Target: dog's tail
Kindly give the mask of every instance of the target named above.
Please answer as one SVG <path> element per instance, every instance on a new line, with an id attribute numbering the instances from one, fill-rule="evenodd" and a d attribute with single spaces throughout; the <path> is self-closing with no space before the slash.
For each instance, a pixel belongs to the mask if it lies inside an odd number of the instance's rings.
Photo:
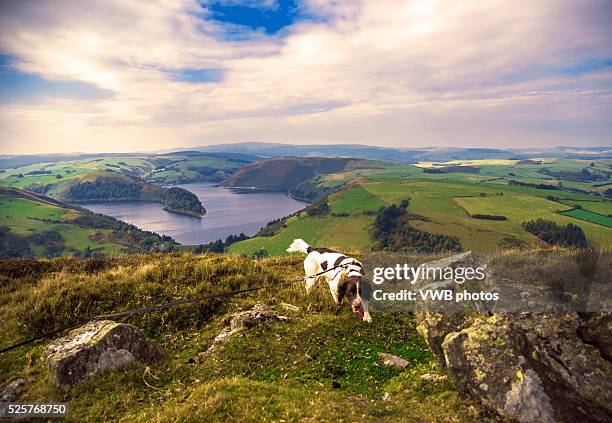
<path id="1" fill-rule="evenodd" d="M 305 254 L 307 254 L 311 251 L 310 247 L 304 240 L 300 239 L 294 239 L 289 248 L 285 251 L 290 252 L 301 252 Z"/>

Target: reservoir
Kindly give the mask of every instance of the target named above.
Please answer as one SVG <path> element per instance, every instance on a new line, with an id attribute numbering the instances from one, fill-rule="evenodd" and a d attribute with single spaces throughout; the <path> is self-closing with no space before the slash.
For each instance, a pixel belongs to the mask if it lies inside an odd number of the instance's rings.
<path id="1" fill-rule="evenodd" d="M 141 229 L 171 236 L 180 244 L 203 244 L 220 239 L 224 239 L 229 235 L 243 232 L 249 236 L 253 235 L 269 221 L 286 216 L 306 207 L 306 203 L 295 200 L 281 192 L 263 192 L 241 193 L 210 183 L 191 183 L 177 186 L 188 190 L 197 195 L 208 213 L 201 218 L 192 217 L 164 211 L 161 203 L 138 201 L 79 203 L 79 205 L 92 211 L 114 217 L 125 222 L 133 224 Z"/>

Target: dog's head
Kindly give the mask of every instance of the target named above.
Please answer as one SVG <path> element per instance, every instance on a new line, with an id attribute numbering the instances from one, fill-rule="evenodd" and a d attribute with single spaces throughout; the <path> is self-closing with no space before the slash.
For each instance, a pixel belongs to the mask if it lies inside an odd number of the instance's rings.
<path id="1" fill-rule="evenodd" d="M 363 297 L 365 285 L 366 284 L 364 276 L 362 275 L 343 274 L 340 281 L 338 296 L 338 302 L 341 302 L 344 297 L 346 297 L 352 309 L 353 313 L 360 315 L 362 317 L 364 316 Z"/>

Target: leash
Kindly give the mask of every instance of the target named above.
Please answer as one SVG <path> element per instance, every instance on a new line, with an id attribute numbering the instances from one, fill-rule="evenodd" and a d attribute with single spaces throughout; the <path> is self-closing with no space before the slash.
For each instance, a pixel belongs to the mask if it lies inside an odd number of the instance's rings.
<path id="1" fill-rule="evenodd" d="M 9 346 L 0 350 L 0 354 L 7 352 L 19 347 L 47 338 L 51 336 L 83 325 L 89 322 L 130 316 L 131 315 L 142 314 L 150 312 L 157 312 L 172 308 L 179 306 L 193 304 L 212 299 L 235 296 L 240 294 L 262 290 L 269 288 L 286 286 L 295 284 L 311 278 L 315 278 L 337 268 L 346 268 L 348 264 L 342 264 L 325 270 L 309 276 L 300 277 L 292 281 L 256 287 L 210 295 L 191 299 L 180 300 L 163 304 L 131 309 L 119 312 L 94 316 L 88 319 L 84 319 L 70 325 L 48 332 L 44 333 Z"/>

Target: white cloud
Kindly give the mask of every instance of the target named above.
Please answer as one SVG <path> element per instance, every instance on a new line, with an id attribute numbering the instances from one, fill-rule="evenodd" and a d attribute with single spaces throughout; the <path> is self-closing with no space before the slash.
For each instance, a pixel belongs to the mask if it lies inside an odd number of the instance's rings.
<path id="1" fill-rule="evenodd" d="M 609 67 L 575 74 L 564 71 L 594 58 L 611 58 L 612 35 L 604 17 L 612 11 L 610 4 L 599 1 L 481 1 L 459 2 L 450 0 L 376 1 L 308 0 L 303 7 L 324 20 L 297 22 L 282 37 L 251 33 L 249 38 L 223 39 L 223 25 L 207 19 L 206 12 L 193 1 L 107 1 L 81 2 L 64 0 L 49 2 L 24 2 L 4 11 L 0 20 L 0 50 L 19 57 L 19 69 L 51 79 L 75 79 L 115 92 L 112 98 L 91 101 L 47 100 L 32 104 L 1 104 L 0 119 L 4 134 L 0 142 L 1 152 L 156 149 L 230 141 L 261 140 L 308 143 L 327 142 L 356 142 L 394 146 L 456 145 L 611 144 L 612 71 Z M 219 83 L 191 84 L 173 80 L 165 69 L 223 69 L 224 77 Z"/>

